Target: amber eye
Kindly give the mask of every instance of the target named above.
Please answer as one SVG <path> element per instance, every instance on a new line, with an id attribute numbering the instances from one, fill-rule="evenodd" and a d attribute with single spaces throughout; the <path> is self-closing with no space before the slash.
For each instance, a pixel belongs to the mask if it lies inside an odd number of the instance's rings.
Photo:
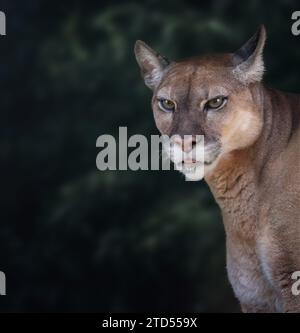
<path id="1" fill-rule="evenodd" d="M 226 104 L 227 98 L 228 97 L 222 96 L 218 96 L 210 100 L 205 104 L 205 108 L 209 110 L 210 109 L 218 109 L 222 107 Z"/>
<path id="2" fill-rule="evenodd" d="M 159 103 L 159 107 L 164 111 L 167 112 L 171 112 L 175 111 L 175 103 L 173 101 L 166 99 L 160 99 L 158 103 Z"/>

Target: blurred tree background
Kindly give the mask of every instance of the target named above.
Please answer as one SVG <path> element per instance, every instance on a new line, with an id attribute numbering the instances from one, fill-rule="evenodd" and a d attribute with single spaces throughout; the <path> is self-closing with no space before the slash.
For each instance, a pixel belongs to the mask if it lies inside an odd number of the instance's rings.
<path id="1" fill-rule="evenodd" d="M 150 107 L 151 92 L 143 85 L 133 54 L 133 46 L 136 39 L 142 39 L 169 58 L 174 59 L 211 52 L 234 51 L 253 34 L 260 23 L 265 23 L 269 36 L 265 53 L 267 71 L 266 82 L 280 89 L 297 91 L 300 81 L 299 74 L 300 38 L 291 34 L 291 13 L 297 9 L 297 1 L 287 0 L 269 2 L 220 0 L 204 1 L 171 0 L 123 1 L 64 1 L 56 2 L 45 0 L 17 1 L 0 0 L 0 9 L 7 15 L 7 36 L 0 37 L 1 155 L 1 173 L 0 268 L 7 276 L 7 296 L 0 298 L 0 312 L 57 311 L 125 312 L 140 311 L 165 311 L 229 312 L 240 311 L 226 276 L 225 259 L 225 237 L 219 211 L 205 182 L 185 182 L 180 173 L 159 171 L 97 171 L 95 161 L 98 150 L 95 145 L 97 137 L 102 134 L 118 135 L 118 126 L 128 126 L 129 135 L 139 133 L 148 135 L 157 134 Z"/>

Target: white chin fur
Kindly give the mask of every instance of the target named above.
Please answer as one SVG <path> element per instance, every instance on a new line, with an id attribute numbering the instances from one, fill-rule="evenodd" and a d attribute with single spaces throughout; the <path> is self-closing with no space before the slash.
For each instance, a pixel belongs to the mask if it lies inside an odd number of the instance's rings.
<path id="1" fill-rule="evenodd" d="M 182 163 L 175 164 L 175 166 L 176 169 L 184 174 L 187 181 L 199 181 L 203 179 L 204 177 L 204 166 L 203 164 L 199 164 L 195 166 L 185 167 L 184 167 Z"/>
<path id="2" fill-rule="evenodd" d="M 171 145 L 171 149 L 167 144 L 164 148 L 167 155 L 174 164 L 176 169 L 184 174 L 187 181 L 198 181 L 203 179 L 206 172 L 210 171 L 214 168 L 216 164 L 218 159 L 216 156 L 217 149 L 213 146 L 204 147 L 203 143 L 199 143 L 193 151 L 188 153 L 183 152 L 181 148 L 177 145 Z M 197 163 L 191 163 L 185 164 L 181 161 L 192 159 L 198 161 Z M 203 164 L 206 160 L 206 165 Z"/>

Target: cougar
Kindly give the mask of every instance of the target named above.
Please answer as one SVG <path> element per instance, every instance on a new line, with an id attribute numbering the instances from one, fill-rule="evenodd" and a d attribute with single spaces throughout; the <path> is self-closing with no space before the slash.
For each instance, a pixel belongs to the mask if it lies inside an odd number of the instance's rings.
<path id="1" fill-rule="evenodd" d="M 240 303 L 243 312 L 300 312 L 300 296 L 292 292 L 292 287 L 295 282 L 292 278 L 293 273 L 300 270 L 300 124 L 300 95 L 287 93 L 269 88 L 262 84 L 264 70 L 263 53 L 266 37 L 265 26 L 260 26 L 256 33 L 236 52 L 191 58 L 186 60 L 172 62 L 154 51 L 142 41 L 137 41 L 135 45 L 135 55 L 146 85 L 153 91 L 152 106 L 156 125 L 160 133 L 172 137 L 172 149 L 168 156 L 190 180 L 199 180 L 204 178 L 221 210 L 226 234 L 227 273 L 234 292 Z M 199 148 L 198 136 L 204 136 L 204 157 L 201 161 L 191 158 L 193 152 Z"/>

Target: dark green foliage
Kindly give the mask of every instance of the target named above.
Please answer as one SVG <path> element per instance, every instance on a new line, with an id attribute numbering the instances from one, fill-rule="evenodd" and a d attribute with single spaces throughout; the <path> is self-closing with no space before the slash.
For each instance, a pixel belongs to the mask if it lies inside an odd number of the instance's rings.
<path id="1" fill-rule="evenodd" d="M 1 186 L 2 218 L 0 222 L 0 269 L 7 274 L 8 296 L 0 299 L 0 311 L 216 311 L 223 312 L 238 311 L 238 305 L 234 298 L 226 276 L 225 261 L 225 236 L 218 208 L 205 184 L 185 182 L 180 174 L 173 172 L 97 171 L 95 161 L 98 150 L 95 146 L 97 136 L 107 133 L 117 135 L 119 126 L 128 126 L 129 133 L 157 134 L 150 109 L 150 93 L 143 83 L 133 55 L 133 46 L 136 39 L 141 39 L 171 59 L 176 59 L 211 52 L 234 51 L 253 34 L 260 23 L 265 22 L 269 37 L 266 50 L 267 82 L 279 88 L 297 92 L 300 81 L 297 68 L 300 64 L 300 38 L 290 35 L 291 13 L 296 9 L 296 1 L 263 2 L 259 1 L 136 1 L 31 1 L 2 1 L 1 9 L 7 13 L 7 37 L 0 37 L 1 55 L 0 71 L 1 99 L 1 155 L 2 177 Z"/>

